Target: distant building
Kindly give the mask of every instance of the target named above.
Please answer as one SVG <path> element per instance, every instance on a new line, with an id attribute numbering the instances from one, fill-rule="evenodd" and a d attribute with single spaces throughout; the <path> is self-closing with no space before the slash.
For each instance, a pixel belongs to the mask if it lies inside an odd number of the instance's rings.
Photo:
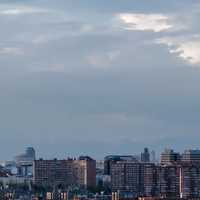
<path id="1" fill-rule="evenodd" d="M 105 174 L 98 175 L 97 173 L 96 180 L 97 185 L 101 185 L 107 187 L 105 188 L 110 188 L 111 184 L 111 176 L 109 175 L 103 175 Z"/>
<path id="2" fill-rule="evenodd" d="M 25 152 L 25 153 L 17 155 L 16 157 L 15 155 L 15 159 L 14 159 L 16 163 L 25 162 L 32 162 L 36 159 L 36 155 L 35 151 L 33 147 L 28 147 Z"/>
<path id="3" fill-rule="evenodd" d="M 141 162 L 150 162 L 150 154 L 148 148 L 146 148 L 145 147 L 144 152 L 141 153 Z"/>
<path id="4" fill-rule="evenodd" d="M 15 184 L 13 185 L 20 184 L 30 184 L 32 180 L 28 178 L 21 177 L 11 176 L 1 176 L 0 174 L 0 182 L 4 185 L 2 186 L 6 187 L 6 185 L 11 184 Z"/>
<path id="5" fill-rule="evenodd" d="M 168 149 L 164 149 L 166 150 L 162 153 L 161 154 L 161 164 L 166 164 L 164 165 L 170 164 L 175 162 L 179 162 L 181 161 L 181 157 L 179 153 L 172 151 L 174 150 Z"/>
<path id="6" fill-rule="evenodd" d="M 1 163 L 2 167 L 6 170 L 8 171 L 13 175 L 17 175 L 18 171 L 16 164 L 16 162 L 14 161 L 5 161 Z"/>
<path id="7" fill-rule="evenodd" d="M 161 163 L 157 164 L 148 162 L 138 162 L 125 160 L 117 161 L 115 160 L 110 163 L 111 181 L 111 185 L 113 194 L 118 194 L 114 196 L 119 198 L 121 194 L 125 194 L 125 196 L 132 196 L 133 198 L 142 197 L 146 197 L 146 199 L 154 197 L 158 197 L 162 199 L 200 199 L 200 150 L 188 150 L 184 152 L 181 159 L 180 154 L 175 152 L 172 150 L 165 150 L 161 155 Z"/>
<path id="8" fill-rule="evenodd" d="M 200 150 L 185 150 L 183 154 L 182 155 L 182 162 L 199 162 L 200 164 Z"/>
<path id="9" fill-rule="evenodd" d="M 156 154 L 154 150 L 152 150 L 150 156 L 150 162 L 155 163 L 156 161 Z"/>
<path id="10" fill-rule="evenodd" d="M 104 159 L 104 174 L 107 175 L 111 175 L 111 167 L 112 163 L 115 163 L 119 161 L 138 161 L 135 156 L 127 155 L 108 155 L 110 156 L 106 156 Z"/>
<path id="11" fill-rule="evenodd" d="M 32 147 L 28 147 L 25 152 L 25 153 L 15 156 L 14 160 L 16 164 L 17 170 L 17 175 L 21 177 L 32 177 L 33 175 L 33 163 L 36 158 L 36 154 L 34 148 Z"/>
<path id="12" fill-rule="evenodd" d="M 104 169 L 104 160 L 99 160 L 97 161 L 96 162 L 96 168 L 101 171 L 105 170 Z"/>

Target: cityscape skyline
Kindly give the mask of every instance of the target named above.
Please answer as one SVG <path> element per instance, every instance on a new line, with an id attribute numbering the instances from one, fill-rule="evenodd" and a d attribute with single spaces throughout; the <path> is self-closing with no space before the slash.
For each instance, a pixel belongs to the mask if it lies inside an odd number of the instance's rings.
<path id="1" fill-rule="evenodd" d="M 0 137 L 0 200 L 200 200 L 200 78 L 200 1 L 194 0 L 61 0 L 0 0 Z"/>
<path id="2" fill-rule="evenodd" d="M 26 147 L 25 152 L 15 156 L 13 161 L 7 161 L 0 166 L 0 199 L 5 197 L 5 200 L 14 200 L 19 198 L 26 200 L 32 199 L 37 200 L 76 200 L 74 199 L 87 200 L 97 199 L 106 200 L 140 200 L 141 198 L 147 200 L 158 200 L 162 199 L 171 200 L 199 200 L 200 194 L 200 150 L 194 149 L 187 149 L 182 152 L 177 152 L 172 149 L 164 149 L 160 156 L 160 160 L 155 159 L 155 151 L 151 151 L 146 146 L 139 156 L 129 155 L 107 155 L 103 160 L 99 161 L 89 156 L 81 155 L 77 157 L 61 159 L 49 159 L 37 157 L 37 151 L 32 147 Z"/>
<path id="3" fill-rule="evenodd" d="M 177 150 L 176 148 L 167 147 L 163 148 L 159 151 L 155 151 L 155 150 L 148 147 L 141 147 L 141 149 L 137 151 L 123 152 L 124 151 L 118 152 L 111 152 L 109 153 L 96 156 L 90 152 L 84 152 L 86 153 L 80 152 L 75 153 L 77 154 L 71 154 L 66 151 L 64 152 L 50 153 L 47 155 L 43 154 L 34 147 L 27 147 L 30 148 L 34 148 L 37 153 L 36 155 L 35 153 L 35 157 L 37 157 L 37 159 L 45 159 L 49 160 L 54 159 L 60 159 L 75 158 L 82 155 L 84 156 L 85 155 L 90 156 L 95 159 L 100 161 L 104 159 L 106 156 L 111 155 L 116 155 L 120 156 L 125 155 L 130 156 L 134 156 L 138 158 L 141 157 L 144 152 L 142 152 L 142 150 L 147 149 L 149 150 L 149 155 L 151 158 L 154 157 L 156 158 L 156 161 L 160 161 L 161 157 L 160 157 L 163 150 L 174 150 L 177 152 L 183 152 L 186 150 L 200 150 L 200 148 L 189 148 L 181 149 Z M 22 153 L 20 155 L 20 149 L 18 149 L 18 153 L 15 152 L 14 154 L 9 156 L 10 157 L 5 157 L 5 159 L 0 158 L 0 162 L 15 160 L 18 156 L 22 156 L 26 155 Z M 26 147 L 28 146 L 21 148 L 21 152 L 23 152 Z"/>
<path id="4" fill-rule="evenodd" d="M 40 148 L 31 147 L 31 145 L 30 144 L 28 148 L 34 148 L 37 152 L 37 159 L 41 158 L 44 159 L 52 159 L 56 158 L 58 159 L 75 158 L 81 155 L 85 155 L 90 156 L 96 159 L 97 160 L 103 160 L 106 156 L 111 155 L 129 155 L 138 157 L 143 156 L 140 154 L 145 153 L 141 151 L 148 148 L 150 156 L 152 156 L 151 154 L 153 153 L 157 161 L 161 160 L 160 159 L 160 156 L 164 149 L 165 150 L 173 150 L 176 152 L 183 152 L 186 150 L 200 150 L 200 145 L 199 147 L 195 147 L 177 148 L 170 146 L 164 147 L 160 147 L 160 149 L 156 151 L 156 150 L 148 146 L 141 147 L 136 151 L 133 150 L 133 149 L 129 151 L 111 151 L 104 154 L 95 154 L 89 151 L 87 152 L 81 151 L 74 153 L 69 153 L 69 151 L 59 152 L 53 152 L 55 151 L 50 152 L 47 154 L 42 153 L 39 149 Z M 5 157 L 5 159 L 4 159 L 0 157 L 0 162 L 3 162 L 7 160 L 12 160 L 16 158 L 16 156 L 23 155 L 21 156 L 25 155 L 23 153 L 19 154 L 19 153 L 24 151 L 25 148 L 27 148 L 27 144 L 26 146 L 20 148 L 19 147 L 17 152 L 13 152 L 13 154 L 9 156 Z"/>
<path id="5" fill-rule="evenodd" d="M 63 159 L 72 159 L 76 158 L 80 156 L 88 156 L 93 158 L 97 161 L 101 161 L 108 157 L 108 158 L 113 156 L 113 155 L 126 158 L 131 157 L 137 160 L 143 161 L 154 162 L 161 162 L 162 158 L 162 155 L 165 151 L 168 155 L 168 153 L 175 153 L 173 154 L 177 156 L 177 155 L 181 156 L 185 152 L 194 151 L 200 151 L 200 148 L 187 148 L 180 150 L 175 149 L 177 148 L 172 148 L 166 147 L 168 148 L 162 148 L 162 150 L 160 151 L 155 151 L 155 150 L 148 147 L 142 147 L 139 152 L 134 152 L 134 151 L 126 153 L 120 152 L 116 153 L 114 152 L 108 153 L 104 155 L 101 155 L 101 157 L 96 157 L 90 153 L 83 153 L 79 152 L 79 153 L 75 155 L 70 154 L 66 152 L 65 151 L 64 156 L 59 155 L 59 153 L 56 154 L 51 156 L 47 156 L 43 155 L 35 147 L 29 146 L 24 147 L 21 152 L 19 151 L 13 155 L 9 158 L 4 159 L 0 159 L 0 162 L 10 161 L 15 160 L 15 161 L 19 160 L 23 160 L 23 159 L 32 161 L 36 159 L 44 159 L 49 160 L 58 159 L 62 160 Z M 25 148 L 25 153 L 23 153 L 23 152 Z"/>

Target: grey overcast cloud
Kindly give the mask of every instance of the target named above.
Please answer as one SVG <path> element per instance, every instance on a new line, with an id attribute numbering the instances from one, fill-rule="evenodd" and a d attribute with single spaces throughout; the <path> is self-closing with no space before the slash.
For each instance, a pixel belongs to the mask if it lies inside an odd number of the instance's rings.
<path id="1" fill-rule="evenodd" d="M 11 158 L 27 146 L 34 146 L 39 155 L 47 158 L 73 156 L 85 154 L 100 158 L 107 154 L 123 153 L 134 154 L 141 151 L 145 146 L 158 151 L 166 147 L 181 150 L 185 148 L 196 148 L 200 146 L 200 29 L 199 21 L 200 17 L 200 2 L 196 0 L 85 0 L 0 0 L 0 122 L 1 145 L 0 159 Z"/>

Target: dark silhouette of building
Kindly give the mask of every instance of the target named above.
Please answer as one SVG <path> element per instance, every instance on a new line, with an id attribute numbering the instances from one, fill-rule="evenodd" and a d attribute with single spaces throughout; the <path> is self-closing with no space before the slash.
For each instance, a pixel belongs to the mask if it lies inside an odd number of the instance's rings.
<path id="1" fill-rule="evenodd" d="M 141 153 L 141 161 L 144 162 L 150 162 L 150 154 L 148 148 L 144 148 L 144 152 Z"/>

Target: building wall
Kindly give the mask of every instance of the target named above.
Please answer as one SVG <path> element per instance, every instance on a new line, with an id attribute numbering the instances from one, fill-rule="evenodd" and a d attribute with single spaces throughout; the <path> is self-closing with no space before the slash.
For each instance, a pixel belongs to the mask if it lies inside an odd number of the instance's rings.
<path id="1" fill-rule="evenodd" d="M 151 163 L 142 163 L 140 169 L 140 194 L 147 197 L 156 196 L 160 195 L 159 194 L 158 177 L 158 168 L 155 164 Z"/>
<path id="2" fill-rule="evenodd" d="M 165 197 L 178 197 L 180 196 L 179 189 L 180 191 L 179 185 L 180 187 L 180 176 L 179 178 L 180 172 L 180 167 L 177 165 L 171 165 L 169 166 L 161 166 L 159 167 L 158 178 L 158 182 L 160 189 L 160 196 Z"/>
<path id="3" fill-rule="evenodd" d="M 7 177 L 0 177 L 0 182 L 3 183 L 4 187 L 5 186 L 8 184 L 21 184 L 28 183 L 28 184 L 33 180 L 31 179 L 24 178 L 22 177 L 11 176 Z"/>
<path id="4" fill-rule="evenodd" d="M 166 149 L 161 155 L 161 164 L 169 165 L 169 164 L 181 161 L 181 157 L 179 153 L 177 153 L 170 149 Z"/>
<path id="5" fill-rule="evenodd" d="M 34 163 L 34 167 L 33 180 L 36 185 L 53 186 L 61 184 L 66 186 L 74 183 L 73 168 L 73 161 L 71 160 L 45 160 L 39 159 L 41 160 L 35 160 Z"/>
<path id="6" fill-rule="evenodd" d="M 186 164 L 180 167 L 180 196 L 184 198 L 195 197 L 200 197 L 200 166 L 198 165 L 191 165 Z"/>
<path id="7" fill-rule="evenodd" d="M 96 185 L 96 161 L 92 159 L 85 158 L 80 160 L 75 160 L 74 163 L 74 172 L 76 179 L 78 185 L 88 187 L 95 187 Z"/>
<path id="8" fill-rule="evenodd" d="M 114 191 L 118 191 L 118 190 L 122 191 L 126 191 L 131 192 L 137 196 L 139 191 L 140 186 L 139 183 L 139 178 L 140 164 L 136 162 L 130 162 L 118 161 L 120 162 L 113 163 L 111 166 L 111 178 L 112 190 Z"/>
<path id="9" fill-rule="evenodd" d="M 200 162 L 200 150 L 185 150 L 183 154 L 182 155 L 182 161 L 185 162 Z"/>
<path id="10" fill-rule="evenodd" d="M 95 187 L 96 185 L 96 161 L 92 159 L 87 159 L 75 160 L 71 159 L 65 160 L 44 160 L 40 159 L 42 160 L 35 160 L 34 165 L 34 169 L 33 180 L 36 185 L 55 186 L 60 184 L 64 186 L 75 185 L 87 187 Z"/>

